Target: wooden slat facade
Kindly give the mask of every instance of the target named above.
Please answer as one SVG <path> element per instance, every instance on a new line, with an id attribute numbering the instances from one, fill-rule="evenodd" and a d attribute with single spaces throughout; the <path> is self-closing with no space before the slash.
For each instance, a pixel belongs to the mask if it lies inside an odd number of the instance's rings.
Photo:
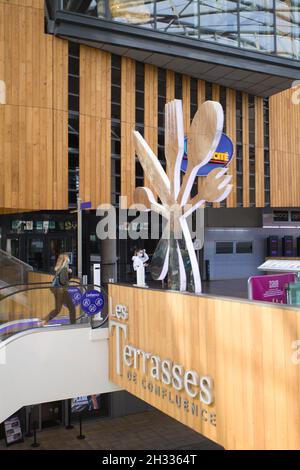
<path id="1" fill-rule="evenodd" d="M 156 66 L 145 64 L 145 81 L 144 104 L 144 137 L 154 153 L 157 155 L 158 145 L 158 70 Z M 154 190 L 149 183 L 146 174 L 145 176 L 144 185 L 150 187 L 153 191 L 154 195 L 156 195 Z"/>
<path id="2" fill-rule="evenodd" d="M 187 370 L 196 370 L 197 377 L 207 375 L 213 377 L 215 402 L 210 405 L 201 404 L 198 394 L 193 399 L 183 389 L 179 390 L 152 377 L 150 371 L 154 361 L 146 367 L 146 373 L 142 369 L 142 354 L 136 356 L 138 367 L 128 367 L 122 364 L 121 375 L 116 374 L 116 333 L 114 329 L 110 339 L 110 379 L 122 388 L 228 449 L 300 449 L 300 438 L 299 365 L 293 361 L 297 353 L 291 344 L 300 337 L 300 310 L 277 305 L 256 303 L 245 301 L 189 295 L 172 292 L 148 290 L 110 284 L 109 292 L 113 300 L 113 312 L 117 304 L 126 306 L 130 318 L 121 324 L 128 325 L 126 344 L 121 333 L 121 358 L 124 345 L 129 344 L 141 350 L 160 357 L 161 361 L 167 359 Z M 216 413 L 216 421 L 211 425 L 210 415 Z M 127 372 L 137 375 L 135 380 L 130 380 Z M 199 392 L 199 386 L 190 386 L 193 392 Z M 198 404 L 198 416 L 192 406 Z M 200 414 L 200 409 L 205 410 L 203 420 Z M 155 387 L 160 387 L 160 393 L 155 392 Z M 184 399 L 189 403 L 184 406 Z"/>
<path id="3" fill-rule="evenodd" d="M 173 71 L 169 70 L 167 70 L 166 73 L 166 102 L 172 101 L 175 97 L 175 74 Z"/>
<path id="4" fill-rule="evenodd" d="M 231 89 L 226 89 L 226 132 L 233 142 L 236 147 L 236 92 Z M 226 201 L 226 206 L 229 208 L 233 208 L 237 207 L 237 168 L 235 154 L 228 171 L 228 175 L 232 175 L 232 180 L 233 188 L 231 193 Z"/>
<path id="5" fill-rule="evenodd" d="M 133 203 L 133 194 L 135 187 L 135 151 L 132 132 L 135 128 L 135 115 L 136 101 L 135 97 L 136 91 L 136 72 L 135 61 L 129 58 L 123 57 L 122 59 L 121 74 L 121 196 L 125 197 L 128 199 L 123 201 L 123 208 L 130 207 Z"/>
<path id="6" fill-rule="evenodd" d="M 270 192 L 271 206 L 276 207 L 300 207 L 300 192 L 299 188 L 300 174 L 300 147 L 299 143 L 300 129 L 300 104 L 298 104 L 299 92 L 299 88 L 294 88 L 273 96 L 270 99 Z"/>
<path id="7" fill-rule="evenodd" d="M 197 93 L 198 107 L 203 103 L 205 102 L 205 81 L 203 80 L 198 80 L 197 85 Z M 198 191 L 200 190 L 201 186 L 201 178 L 198 178 Z"/>
<path id="8" fill-rule="evenodd" d="M 2 170 L 0 188 L 0 207 L 7 210 L 31 210 L 68 209 L 68 42 L 44 33 L 44 0 L 0 1 L 0 80 L 4 81 L 6 86 L 6 104 L 0 106 L 0 161 Z"/>
<path id="9" fill-rule="evenodd" d="M 212 89 L 212 100 L 215 101 L 219 102 L 220 100 L 220 86 L 216 84 L 213 84 Z M 218 203 L 213 203 L 213 208 L 218 208 L 220 207 L 220 203 L 216 202 Z"/>
<path id="10" fill-rule="evenodd" d="M 135 160 L 133 154 L 132 138 L 128 138 L 128 130 L 134 128 L 135 122 L 135 63 L 132 59 L 122 58 L 122 80 L 121 119 L 122 124 L 121 155 L 121 195 L 128 196 L 128 203 L 132 204 L 132 195 L 135 185 Z M 145 137 L 154 151 L 157 152 L 157 67 L 145 64 Z M 255 162 L 256 166 L 255 181 L 255 191 L 256 207 L 264 207 L 264 142 L 263 99 L 255 96 Z M 250 203 L 249 166 L 249 140 L 248 95 L 243 92 L 243 207 L 249 207 Z M 236 124 L 235 120 L 236 99 L 234 90 L 226 89 L 226 96 L 226 121 L 227 133 L 236 145 Z M 183 104 L 185 129 L 186 133 L 190 116 L 190 77 L 184 75 L 182 83 L 183 87 Z M 88 198 L 89 190 L 86 190 L 88 183 L 85 179 L 85 168 L 90 168 L 87 175 L 90 175 L 95 165 L 88 166 L 89 164 L 86 160 L 90 151 L 83 154 L 81 150 L 81 186 L 86 189 L 84 198 Z M 237 207 L 237 193 L 236 186 L 237 180 L 235 159 L 227 173 L 233 175 L 233 190 L 227 201 L 227 207 Z M 167 102 L 175 97 L 175 81 L 174 72 L 166 71 L 166 98 Z M 198 103 L 205 101 L 205 84 L 204 80 L 198 80 Z M 219 87 L 213 84 L 213 99 L 219 100 Z M 110 200 L 109 187 L 101 201 L 106 202 Z M 107 150 L 105 161 L 109 161 L 109 142 L 107 142 Z M 90 97 L 94 95 L 89 94 L 87 101 L 89 107 L 95 106 L 90 103 Z M 106 81 L 107 97 L 110 86 L 110 81 Z M 89 81 L 89 72 L 86 77 L 86 81 Z M 109 181 L 108 172 L 105 181 Z M 110 116 L 106 115 L 105 118 L 109 120 Z M 219 204 L 214 204 L 214 207 L 219 207 Z M 108 99 L 106 99 L 107 106 L 108 110 Z M 86 112 L 81 110 L 81 115 Z M 105 168 L 110 168 L 108 163 Z M 106 74 L 110 72 L 107 68 Z M 81 86 L 82 91 L 86 89 Z M 85 98 L 81 97 L 83 103 Z M 92 124 L 88 123 L 87 128 Z"/>
<path id="11" fill-rule="evenodd" d="M 260 97 L 255 97 L 255 193 L 256 207 L 265 207 L 265 186 L 264 177 L 265 173 L 264 166 L 264 126 L 263 103 L 263 99 Z"/>
<path id="12" fill-rule="evenodd" d="M 166 73 L 166 103 L 175 99 L 175 74 L 173 71 L 167 70 Z M 175 176 L 170 173 L 170 170 L 167 163 L 166 164 L 166 173 L 170 180 L 172 180 L 173 176 Z"/>
<path id="13" fill-rule="evenodd" d="M 79 152 L 80 158 L 79 162 L 80 176 L 80 197 L 86 201 L 91 201 L 93 210 L 101 204 L 110 203 L 111 199 L 111 55 L 107 52 L 85 46 L 80 46 L 80 85 Z"/>
<path id="14" fill-rule="evenodd" d="M 249 103 L 248 96 L 245 92 L 242 95 L 242 107 L 243 125 L 242 129 L 243 139 L 242 147 L 243 145 L 243 207 L 247 208 L 250 204 L 250 198 L 249 175 Z"/>
<path id="15" fill-rule="evenodd" d="M 14 0 L 9 2 L 0 0 L 0 80 L 6 84 L 5 104 L 0 105 L 0 163 L 2 170 L 0 189 L 0 206 L 3 211 L 68 209 L 68 42 L 44 33 L 44 0 Z M 111 201 L 111 54 L 81 45 L 80 62 L 80 196 L 85 200 L 91 200 L 93 208 Z M 300 108 L 292 103 L 292 89 L 270 98 L 270 163 L 271 207 L 298 207 L 300 203 L 298 184 L 300 174 L 298 138 L 300 127 Z M 121 108 L 121 195 L 128 197 L 128 204 L 132 204 L 132 196 L 135 186 L 135 159 L 131 131 L 135 126 L 135 61 L 124 57 L 122 61 Z M 158 68 L 145 63 L 144 110 L 144 136 L 153 150 L 157 155 L 158 139 Z M 265 207 L 263 99 L 255 96 L 255 207 Z M 250 206 L 248 95 L 243 92 L 243 207 Z M 236 90 L 226 89 L 226 129 L 229 136 L 236 144 Z M 190 76 L 182 75 L 182 90 L 185 132 L 187 132 L 190 119 Z M 233 189 L 225 206 L 233 208 L 238 206 L 236 164 L 235 159 L 227 172 L 233 175 Z M 175 76 L 174 71 L 166 70 L 166 102 L 175 98 Z M 198 79 L 198 103 L 205 101 L 205 81 Z M 219 86 L 212 85 L 212 99 L 219 100 L 220 94 Z"/>
<path id="16" fill-rule="evenodd" d="M 190 126 L 191 114 L 191 91 L 190 93 L 191 82 L 190 77 L 189 77 L 185 75 L 182 78 L 182 100 L 183 112 L 184 130 L 186 136 L 187 134 Z"/>

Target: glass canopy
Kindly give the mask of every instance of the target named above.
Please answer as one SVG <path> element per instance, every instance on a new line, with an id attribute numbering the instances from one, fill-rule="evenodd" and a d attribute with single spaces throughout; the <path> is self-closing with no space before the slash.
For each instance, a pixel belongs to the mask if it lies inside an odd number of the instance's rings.
<path id="1" fill-rule="evenodd" d="M 232 46 L 276 55 L 288 58 L 299 59 L 300 53 L 300 0 L 156 0 L 63 0 L 62 5 L 65 10 L 86 14 L 108 20 L 152 29 L 159 32 L 184 36 Z"/>

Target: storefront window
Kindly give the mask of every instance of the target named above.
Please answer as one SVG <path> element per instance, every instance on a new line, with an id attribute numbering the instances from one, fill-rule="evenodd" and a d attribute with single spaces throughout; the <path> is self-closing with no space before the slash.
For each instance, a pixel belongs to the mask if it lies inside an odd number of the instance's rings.
<path id="1" fill-rule="evenodd" d="M 239 254 L 252 254 L 253 250 L 253 246 L 252 242 L 247 242 L 247 241 L 245 242 L 236 242 L 236 253 Z"/>
<path id="2" fill-rule="evenodd" d="M 233 242 L 216 242 L 216 254 L 233 254 Z"/>

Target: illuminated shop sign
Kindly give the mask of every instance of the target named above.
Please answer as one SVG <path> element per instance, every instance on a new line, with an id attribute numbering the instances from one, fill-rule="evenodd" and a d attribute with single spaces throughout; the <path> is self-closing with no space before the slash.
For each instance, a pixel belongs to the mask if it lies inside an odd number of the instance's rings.
<path id="1" fill-rule="evenodd" d="M 220 167 L 220 168 L 227 167 L 231 163 L 233 156 L 234 150 L 234 146 L 232 141 L 227 135 L 223 133 L 215 153 L 209 162 L 198 170 L 197 176 L 207 176 L 212 169 Z M 187 152 L 188 144 L 188 140 L 185 136 L 185 148 L 181 168 L 182 172 L 186 172 L 188 160 L 188 150 Z"/>
<path id="2" fill-rule="evenodd" d="M 115 349 L 115 373 L 141 389 L 157 396 L 178 408 L 183 408 L 186 412 L 198 417 L 203 421 L 208 421 L 211 425 L 216 426 L 216 413 L 205 406 L 209 406 L 214 404 L 214 385 L 212 377 L 208 375 L 201 375 L 195 370 L 185 367 L 169 358 L 165 358 L 161 357 L 155 353 L 145 350 L 133 344 L 129 341 L 128 312 L 126 306 L 122 305 L 117 305 L 115 313 L 111 315 L 110 326 L 111 333 L 116 336 L 114 341 Z"/>

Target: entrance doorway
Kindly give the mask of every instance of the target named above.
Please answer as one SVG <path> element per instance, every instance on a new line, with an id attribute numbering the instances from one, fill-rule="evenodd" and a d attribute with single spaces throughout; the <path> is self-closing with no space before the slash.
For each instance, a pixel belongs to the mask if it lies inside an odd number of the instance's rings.
<path id="1" fill-rule="evenodd" d="M 35 270 L 49 272 L 53 271 L 57 258 L 59 254 L 67 252 L 71 259 L 71 265 L 72 263 L 73 252 L 72 235 L 48 235 L 43 235 L 27 236 L 25 241 L 26 245 L 26 256 L 24 261 L 33 267 Z"/>
<path id="2" fill-rule="evenodd" d="M 74 262 L 74 246 L 76 241 L 71 233 L 66 235 L 64 234 L 55 235 L 45 234 L 38 234 L 32 235 L 26 234 L 11 236 L 7 237 L 5 249 L 8 253 L 17 258 L 32 266 L 35 271 L 49 272 L 53 271 L 58 255 L 67 251 L 71 260 L 72 265 Z"/>
<path id="3" fill-rule="evenodd" d="M 28 237 L 26 245 L 26 258 L 25 262 L 34 268 L 33 269 L 38 271 L 42 271 L 45 264 L 45 253 L 44 244 L 45 246 L 44 238 L 40 236 L 34 237 Z"/>

